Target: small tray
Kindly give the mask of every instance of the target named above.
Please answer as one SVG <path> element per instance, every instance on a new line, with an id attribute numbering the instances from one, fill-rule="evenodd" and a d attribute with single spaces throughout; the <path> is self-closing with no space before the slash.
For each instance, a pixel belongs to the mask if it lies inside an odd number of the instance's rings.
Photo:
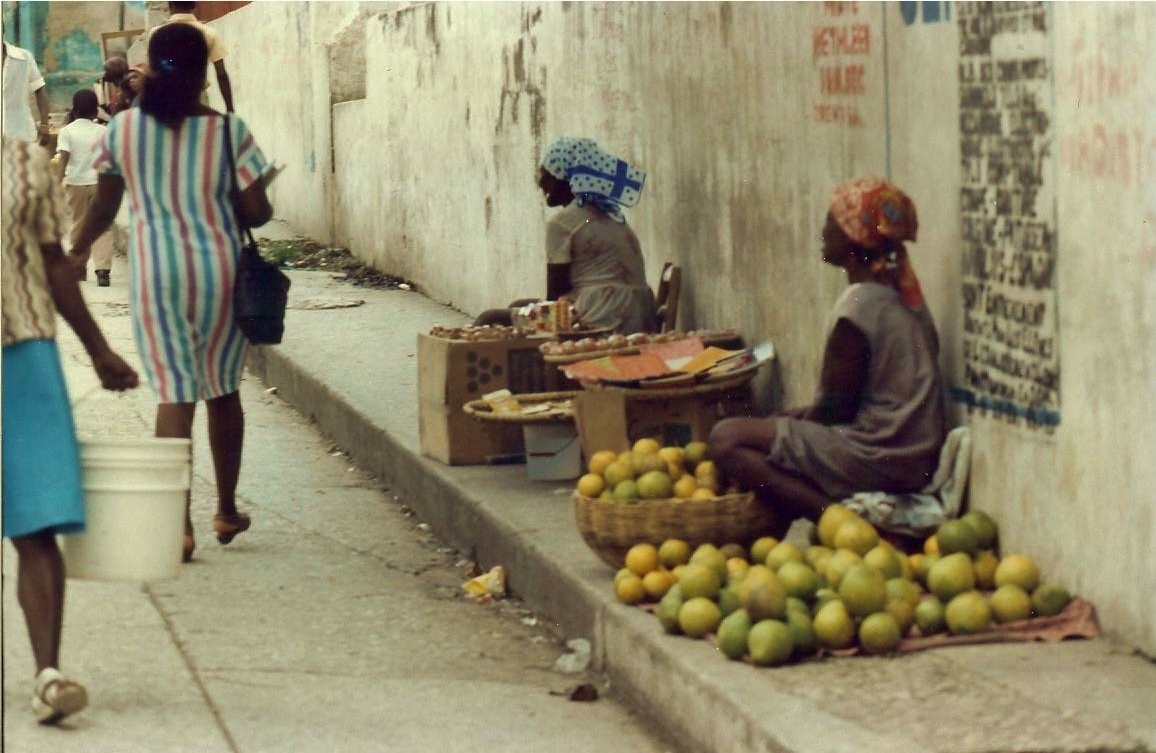
<path id="1" fill-rule="evenodd" d="M 531 413 L 494 413 L 487 401 L 480 399 L 468 402 L 462 406 L 464 412 L 479 420 L 520 424 L 543 423 L 564 423 L 573 422 L 574 416 L 572 401 L 573 397 L 578 394 L 576 391 L 516 394 L 512 396 L 524 407 L 538 404 L 571 401 L 569 407 L 550 411 Z"/>

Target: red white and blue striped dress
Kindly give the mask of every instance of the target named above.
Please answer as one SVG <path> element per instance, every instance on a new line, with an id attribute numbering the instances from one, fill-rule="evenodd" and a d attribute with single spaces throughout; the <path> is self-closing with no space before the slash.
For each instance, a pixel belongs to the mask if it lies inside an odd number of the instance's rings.
<path id="1" fill-rule="evenodd" d="M 247 340 L 233 322 L 232 290 L 242 239 L 230 197 L 233 179 L 225 146 L 225 124 L 231 128 L 238 190 L 244 190 L 259 178 L 267 163 L 245 123 L 237 116 L 205 115 L 188 117 L 177 130 L 169 128 L 137 107 L 114 117 L 100 143 L 96 169 L 123 177 L 130 213 L 129 274 L 135 340 L 149 381 L 160 403 L 186 403 L 227 395 L 238 390 Z"/>

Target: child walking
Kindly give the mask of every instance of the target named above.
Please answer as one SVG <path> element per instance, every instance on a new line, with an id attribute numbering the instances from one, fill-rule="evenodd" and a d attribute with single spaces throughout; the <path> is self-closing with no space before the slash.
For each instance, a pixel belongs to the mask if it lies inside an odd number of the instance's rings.
<path id="1" fill-rule="evenodd" d="M 86 89 L 76 91 L 73 96 L 70 121 L 58 134 L 57 151 L 64 174 L 64 185 L 72 216 L 74 234 L 80 227 L 96 196 L 97 172 L 93 166 L 99 140 L 105 131 L 105 126 L 98 121 L 98 102 L 96 94 L 91 90 Z M 98 286 L 109 287 L 113 252 L 112 237 L 106 232 L 93 244 L 92 257 L 95 274 Z M 80 279 L 87 279 L 86 269 Z"/>

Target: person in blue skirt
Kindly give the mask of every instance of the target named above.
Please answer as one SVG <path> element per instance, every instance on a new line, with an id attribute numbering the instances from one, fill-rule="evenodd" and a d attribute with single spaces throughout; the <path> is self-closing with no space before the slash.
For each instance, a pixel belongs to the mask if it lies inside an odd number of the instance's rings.
<path id="1" fill-rule="evenodd" d="M 26 623 L 36 667 L 32 707 L 40 724 L 53 724 L 87 706 L 87 690 L 59 671 L 66 571 L 55 535 L 84 532 L 85 522 L 78 443 L 55 335 L 57 313 L 70 325 L 86 349 L 103 387 L 121 392 L 139 384 L 136 372 L 111 349 L 84 303 L 77 281 L 78 267 L 66 257 L 60 244 L 67 227 L 66 203 L 60 186 L 50 171 L 46 152 L 34 144 L 4 138 L 0 144 L 3 193 L 0 203 L 0 308 L 2 312 L 2 406 L 2 535 L 12 541 L 18 556 L 17 595 Z"/>

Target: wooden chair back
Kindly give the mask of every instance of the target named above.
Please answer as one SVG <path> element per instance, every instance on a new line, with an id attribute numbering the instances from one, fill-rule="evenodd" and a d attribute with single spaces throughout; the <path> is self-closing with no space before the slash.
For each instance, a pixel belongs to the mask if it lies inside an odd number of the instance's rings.
<path id="1" fill-rule="evenodd" d="M 663 266 L 655 296 L 657 307 L 658 331 L 665 332 L 674 330 L 677 321 L 678 309 L 681 287 L 681 267 L 668 262 Z"/>

